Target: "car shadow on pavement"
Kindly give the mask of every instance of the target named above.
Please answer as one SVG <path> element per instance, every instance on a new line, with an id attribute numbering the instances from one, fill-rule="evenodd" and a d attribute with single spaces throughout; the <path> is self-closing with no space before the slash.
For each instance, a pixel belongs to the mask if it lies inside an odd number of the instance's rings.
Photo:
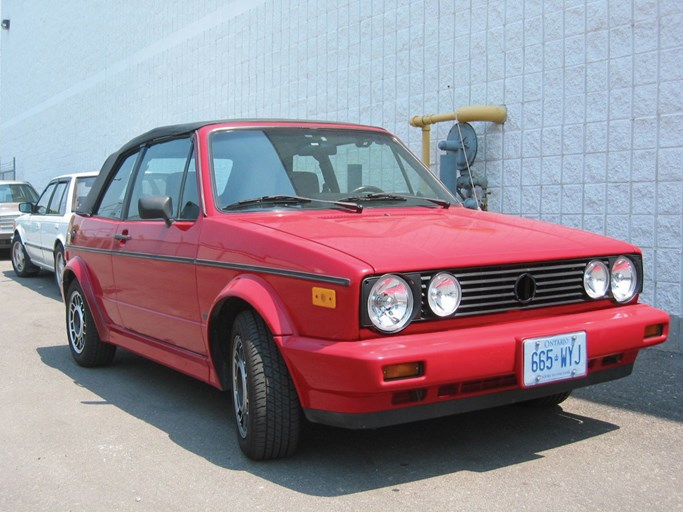
<path id="1" fill-rule="evenodd" d="M 559 407 L 547 410 L 513 406 L 375 430 L 354 431 L 307 424 L 297 453 L 289 459 L 266 462 L 251 462 L 240 452 L 235 435 L 233 418 L 227 395 L 201 382 L 119 349 L 112 366 L 96 369 L 80 368 L 72 359 L 66 345 L 37 348 L 43 363 L 62 372 L 76 383 L 96 394 L 101 400 L 82 402 L 84 410 L 109 404 L 167 433 L 170 439 L 183 448 L 204 458 L 211 463 L 230 470 L 248 472 L 282 486 L 305 494 L 324 497 L 341 496 L 379 488 L 393 488 L 397 493 L 401 484 L 459 472 L 485 472 L 541 458 L 544 452 L 606 434 L 618 429 L 617 425 L 571 413 Z"/>
<path id="2" fill-rule="evenodd" d="M 55 282 L 54 274 L 46 271 L 41 271 L 37 276 L 20 278 L 16 275 L 13 270 L 9 270 L 1 272 L 1 279 L 5 279 L 14 281 L 23 286 L 39 294 L 44 297 L 56 300 L 60 302 L 62 301 L 61 293 Z"/>
<path id="3" fill-rule="evenodd" d="M 571 396 L 589 401 L 683 423 L 683 405 L 681 384 L 683 380 L 683 354 L 679 352 L 672 352 L 650 348 L 639 353 L 632 375 L 626 378 L 576 390 Z"/>

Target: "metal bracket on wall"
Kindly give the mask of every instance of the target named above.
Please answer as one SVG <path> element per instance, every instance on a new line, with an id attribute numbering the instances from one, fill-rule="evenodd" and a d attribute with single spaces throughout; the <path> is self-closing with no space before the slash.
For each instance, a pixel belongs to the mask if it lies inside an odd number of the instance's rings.
<path id="1" fill-rule="evenodd" d="M 430 125 L 440 122 L 447 121 L 467 122 L 476 121 L 488 121 L 503 124 L 507 118 L 507 108 L 503 105 L 496 106 L 486 105 L 462 107 L 453 112 L 441 114 L 417 115 L 413 116 L 409 121 L 412 126 L 422 128 L 422 161 L 429 169 L 430 165 Z"/>

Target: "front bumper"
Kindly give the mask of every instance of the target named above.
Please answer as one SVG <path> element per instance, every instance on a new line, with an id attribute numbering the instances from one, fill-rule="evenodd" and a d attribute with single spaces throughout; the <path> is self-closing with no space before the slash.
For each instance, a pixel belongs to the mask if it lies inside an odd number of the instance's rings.
<path id="1" fill-rule="evenodd" d="M 278 339 L 300 397 L 305 414 L 310 421 L 350 428 L 373 428 L 464 412 L 537 398 L 630 375 L 639 350 L 664 342 L 668 334 L 669 320 L 667 313 L 643 304 L 601 310 L 414 335 L 401 335 L 357 342 L 336 342 L 291 336 Z M 523 339 L 567 333 L 585 330 L 587 338 L 588 373 L 585 377 L 526 388 L 521 385 L 521 348 Z M 395 363 L 421 362 L 425 371 L 421 377 L 385 382 L 382 368 Z M 661 334 L 645 337 L 646 326 L 662 325 Z"/>

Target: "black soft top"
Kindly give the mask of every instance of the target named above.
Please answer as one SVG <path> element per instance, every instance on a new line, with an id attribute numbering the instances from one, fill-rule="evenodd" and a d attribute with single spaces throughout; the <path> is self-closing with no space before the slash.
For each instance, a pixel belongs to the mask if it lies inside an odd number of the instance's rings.
<path id="1" fill-rule="evenodd" d="M 324 121 L 281 119 L 228 119 L 222 120 L 206 121 L 172 125 L 155 128 L 136 137 L 127 142 L 117 151 L 111 154 L 105 161 L 96 180 L 87 197 L 80 207 L 77 213 L 91 215 L 102 190 L 109 181 L 110 175 L 121 156 L 144 144 L 188 135 L 205 126 L 236 123 L 261 123 L 265 124 L 276 123 L 295 123 L 319 125 L 324 124 L 344 125 L 360 127 L 358 124 Z"/>
<path id="2" fill-rule="evenodd" d="M 166 126 L 155 128 L 132 139 L 126 143 L 117 151 L 113 153 L 107 158 L 102 166 L 99 174 L 86 199 L 82 204 L 77 213 L 88 215 L 92 214 L 96 201 L 105 185 L 109 182 L 109 178 L 116 164 L 121 156 L 146 143 L 189 134 L 204 126 L 212 124 L 217 124 L 222 121 L 216 121 L 214 122 L 201 122 L 173 125 Z"/>

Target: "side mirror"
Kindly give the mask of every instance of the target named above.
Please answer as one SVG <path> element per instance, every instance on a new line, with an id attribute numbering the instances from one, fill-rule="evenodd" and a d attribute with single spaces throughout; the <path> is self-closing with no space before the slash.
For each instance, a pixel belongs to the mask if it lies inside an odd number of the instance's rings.
<path id="1" fill-rule="evenodd" d="M 32 203 L 28 202 L 21 202 L 23 203 L 19 203 L 18 208 L 21 213 L 34 213 L 34 206 Z"/>
<path id="2" fill-rule="evenodd" d="M 163 219 L 169 227 L 173 222 L 173 211 L 172 198 L 169 196 L 144 196 L 138 199 L 138 208 L 141 219 Z"/>

